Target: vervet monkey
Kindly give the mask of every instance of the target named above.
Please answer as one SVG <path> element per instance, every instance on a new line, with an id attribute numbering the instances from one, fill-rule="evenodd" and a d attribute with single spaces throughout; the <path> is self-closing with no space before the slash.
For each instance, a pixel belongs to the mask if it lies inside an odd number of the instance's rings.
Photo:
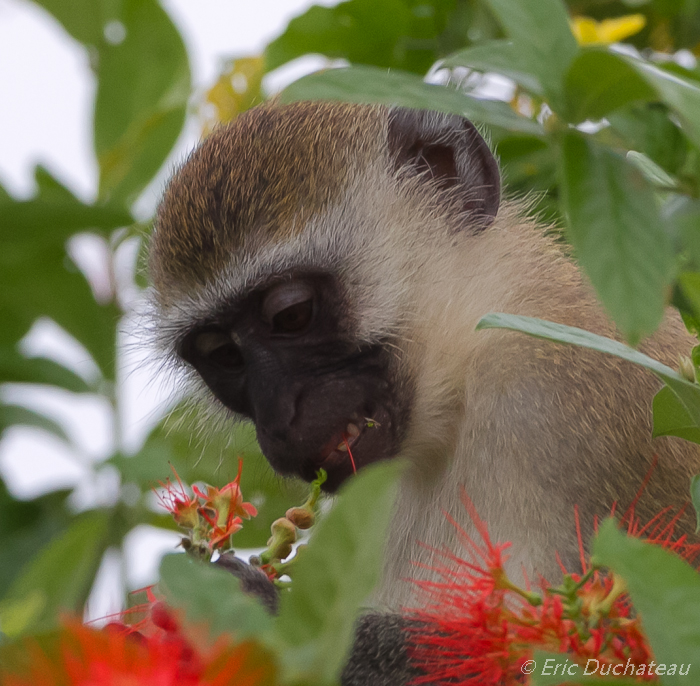
<path id="1" fill-rule="evenodd" d="M 674 438 L 651 441 L 651 399 L 661 384 L 648 372 L 616 358 L 500 330 L 474 331 L 482 315 L 496 311 L 539 317 L 614 337 L 617 333 L 576 266 L 516 202 L 502 201 L 498 164 L 473 124 L 458 116 L 398 108 L 307 102 L 284 106 L 272 103 L 248 111 L 207 138 L 174 176 L 159 208 L 150 254 L 150 270 L 157 311 L 156 325 L 165 348 L 226 413 L 253 419 L 263 453 L 277 472 L 312 480 L 320 466 L 328 471 L 328 490 L 333 491 L 354 472 L 342 440 L 347 436 L 356 467 L 401 455 L 411 464 L 403 481 L 387 546 L 384 580 L 376 599 L 378 606 L 396 611 L 410 602 L 417 563 L 431 564 L 430 548 L 460 549 L 455 528 L 446 521 L 445 510 L 469 532 L 470 523 L 459 497 L 463 485 L 496 541 L 512 540 L 511 571 L 557 578 L 556 551 L 570 570 L 578 568 L 573 505 L 578 504 L 586 540 L 596 517 L 608 514 L 613 503 L 630 504 L 656 454 L 659 462 L 637 512 L 644 521 L 664 507 L 686 502 L 690 476 L 700 469 L 696 447 Z M 672 316 L 642 350 L 671 366 L 693 345 L 678 319 Z M 346 683 L 363 683 L 359 677 L 346 676 Z"/>

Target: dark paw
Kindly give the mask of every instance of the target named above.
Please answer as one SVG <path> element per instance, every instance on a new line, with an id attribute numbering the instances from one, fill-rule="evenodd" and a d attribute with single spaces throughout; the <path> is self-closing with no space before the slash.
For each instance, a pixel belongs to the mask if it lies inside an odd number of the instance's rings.
<path id="1" fill-rule="evenodd" d="M 242 590 L 247 594 L 258 598 L 271 614 L 277 614 L 279 603 L 279 591 L 261 570 L 237 558 L 231 553 L 224 553 L 214 563 L 224 568 L 240 580 Z"/>

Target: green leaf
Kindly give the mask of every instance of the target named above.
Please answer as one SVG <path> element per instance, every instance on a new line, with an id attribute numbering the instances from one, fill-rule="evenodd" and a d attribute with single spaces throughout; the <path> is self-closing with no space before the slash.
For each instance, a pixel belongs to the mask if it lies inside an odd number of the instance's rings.
<path id="1" fill-rule="evenodd" d="M 53 420 L 45 416 L 34 411 L 18 405 L 6 404 L 0 404 L 0 437 L 6 429 L 14 425 L 20 425 L 38 428 L 53 434 L 67 443 L 71 442 L 62 426 Z"/>
<path id="2" fill-rule="evenodd" d="M 382 564 L 381 551 L 393 510 L 401 464 L 391 460 L 361 471 L 343 487 L 338 501 L 328 516 L 317 525 L 308 548 L 295 569 L 291 592 L 281 598 L 280 612 L 276 622 L 276 632 L 290 648 L 284 655 L 290 672 L 298 681 L 313 675 L 320 683 L 336 683 L 350 648 L 357 612 L 379 580 Z"/>
<path id="3" fill-rule="evenodd" d="M 61 611 L 81 614 L 93 583 L 94 578 L 108 544 L 109 511 L 92 511 L 77 517 L 67 531 L 44 547 L 19 573 L 13 584 L 0 602 L 0 624 L 7 635 L 12 637 L 31 632 L 36 633 L 47 630 L 55 626 Z"/>
<path id="4" fill-rule="evenodd" d="M 554 111 L 560 110 L 565 74 L 578 49 L 576 41 L 569 27 L 569 19 L 565 4 L 560 0 L 485 0 L 485 3 L 497 17 L 507 35 L 514 42 L 514 51 L 521 62 L 523 71 L 536 77 L 550 100 Z"/>
<path id="5" fill-rule="evenodd" d="M 383 66 L 396 66 L 398 41 L 410 31 L 411 13 L 409 7 L 400 0 L 351 0 L 332 7 L 313 6 L 304 13 L 292 19 L 283 34 L 269 44 L 265 51 L 266 69 L 272 70 L 293 59 L 309 53 L 319 53 L 332 58 L 343 58 L 355 63 Z"/>
<path id="6" fill-rule="evenodd" d="M 644 630 L 650 642 L 657 664 L 700 665 L 700 575 L 687 563 L 672 553 L 645 541 L 628 537 L 619 531 L 614 520 L 607 520 L 601 526 L 592 546 L 594 562 L 610 568 L 625 580 L 633 606 L 641 617 Z M 664 686 L 680 686 L 687 682 L 687 677 L 677 674 L 663 677 Z"/>
<path id="7" fill-rule="evenodd" d="M 74 336 L 87 348 L 107 378 L 113 378 L 114 370 L 116 328 L 120 312 L 114 304 L 101 305 L 96 302 L 88 283 L 66 254 L 66 240 L 79 231 L 98 231 L 104 235 L 113 229 L 132 223 L 133 219 L 125 210 L 108 206 L 85 205 L 43 170 L 37 169 L 38 194 L 31 200 L 20 202 L 9 199 L 0 200 L 0 240 L 4 248 L 0 253 L 0 307 L 3 313 L 3 324 L 0 328 L 0 343 L 11 348 L 39 316 L 48 316 Z"/>
<path id="8" fill-rule="evenodd" d="M 580 52 L 573 61 L 566 75 L 565 83 L 566 109 L 568 119 L 573 122 L 579 122 L 588 119 L 599 119 L 629 103 L 656 99 L 656 91 L 637 72 L 633 66 L 620 55 L 603 49 L 590 48 Z"/>
<path id="9" fill-rule="evenodd" d="M 72 518 L 65 503 L 70 491 L 56 491 L 32 500 L 18 500 L 13 497 L 0 479 L 0 548 L 3 562 L 0 566 L 0 599 L 8 590 L 23 566 L 31 560 L 39 549 L 65 530 Z"/>
<path id="10" fill-rule="evenodd" d="M 0 383 L 28 383 L 53 385 L 77 393 L 91 392 L 95 390 L 81 377 L 62 365 L 52 360 L 40 357 L 32 358 L 26 358 L 13 349 L 0 347 Z"/>
<path id="11" fill-rule="evenodd" d="M 682 402 L 669 387 L 665 386 L 653 398 L 653 436 L 676 436 L 695 443 L 700 443 L 700 417 L 693 417 Z"/>
<path id="12" fill-rule="evenodd" d="M 598 661 L 592 658 L 582 665 L 578 665 L 569 655 L 536 650 L 530 663 L 525 663 L 528 667 L 533 669 L 528 683 L 532 686 L 553 686 L 579 684 L 592 684 L 592 686 L 634 686 L 640 683 L 635 680 L 616 678 L 611 679 L 596 677 L 594 672 L 599 668 L 593 663 Z M 553 674 L 556 670 L 558 675 Z"/>
<path id="13" fill-rule="evenodd" d="M 700 147 L 700 83 L 685 78 L 661 69 L 650 63 L 627 56 L 627 61 L 634 66 L 637 71 L 656 91 L 664 103 L 670 107 L 676 113 L 680 120 L 682 128 L 688 137 L 696 146 Z"/>
<path id="14" fill-rule="evenodd" d="M 676 212 L 671 215 L 671 220 L 676 228 L 677 233 L 681 237 L 684 249 L 687 251 L 694 267 L 695 271 L 700 271 L 700 201 L 695 201 L 686 203 Z"/>
<path id="15" fill-rule="evenodd" d="M 642 173 L 649 183 L 656 187 L 667 190 L 674 189 L 677 185 L 676 180 L 646 155 L 642 153 L 634 151 L 629 151 L 626 156 L 627 160 L 630 162 Z"/>
<path id="16" fill-rule="evenodd" d="M 696 513 L 696 533 L 700 533 L 700 475 L 695 475 L 691 480 L 690 491 L 692 503 Z"/>
<path id="17" fill-rule="evenodd" d="M 440 66 L 452 69 L 456 67 L 467 67 L 483 73 L 491 72 L 500 74 L 511 79 L 528 91 L 537 96 L 543 96 L 543 90 L 537 75 L 524 70 L 524 66 L 517 48 L 512 42 L 505 40 L 493 40 L 455 53 L 442 60 Z"/>
<path id="18" fill-rule="evenodd" d="M 123 201 L 129 204 L 151 179 L 167 157 L 183 126 L 190 89 L 190 72 L 184 43 L 173 23 L 155 0 L 122 0 L 119 18 L 126 32 L 124 40 L 117 44 L 106 43 L 101 47 L 98 65 L 98 86 L 95 108 L 94 145 L 100 166 L 100 197 Z"/>
<path id="19" fill-rule="evenodd" d="M 429 109 L 462 115 L 473 121 L 533 135 L 543 135 L 543 128 L 536 122 L 516 114 L 506 102 L 477 99 L 450 87 L 425 83 L 420 77 L 402 72 L 384 70 L 372 67 L 350 67 L 339 69 L 331 69 L 306 76 L 287 87 L 280 96 L 283 103 L 299 100 L 336 100 L 348 102 L 393 105 L 422 109 Z"/>
<path id="20" fill-rule="evenodd" d="M 477 330 L 491 328 L 501 328 L 514 330 L 543 339 L 584 347 L 604 353 L 611 354 L 648 369 L 658 376 L 674 393 L 690 416 L 696 418 L 700 417 L 700 385 L 689 382 L 672 369 L 634 349 L 618 342 L 581 329 L 523 316 L 498 313 L 490 313 L 481 319 L 477 326 Z"/>
<path id="21" fill-rule="evenodd" d="M 674 263 L 672 245 L 664 230 L 651 187 L 642 174 L 623 158 L 610 150 L 597 144 L 584 134 L 572 130 L 564 134 L 561 159 L 562 206 L 567 216 L 568 234 L 579 260 L 604 304 L 628 340 L 634 343 L 655 330 L 663 316 Z"/>
<path id="22" fill-rule="evenodd" d="M 51 13 L 76 40 L 86 45 L 98 46 L 104 39 L 103 34 L 104 26 L 109 19 L 114 17 L 109 15 L 107 8 L 111 3 L 93 0 L 72 0 L 68 2 L 61 0 L 33 0 Z"/>
<path id="23" fill-rule="evenodd" d="M 687 136 L 696 146 L 700 146 L 700 86 L 698 82 L 660 68 L 645 60 L 600 49 L 590 49 L 581 53 L 572 64 L 566 76 L 566 93 L 567 113 L 574 123 L 588 118 L 599 119 L 628 103 L 639 100 L 660 100 L 676 113 Z"/>
<path id="24" fill-rule="evenodd" d="M 700 317 L 700 273 L 696 272 L 684 272 L 678 275 L 678 282 L 684 295 L 691 305 L 696 317 Z"/>
<path id="25" fill-rule="evenodd" d="M 164 593 L 167 603 L 173 607 L 184 609 L 189 622 L 196 624 L 206 624 L 213 638 L 227 632 L 239 639 L 262 636 L 270 631 L 272 624 L 272 618 L 258 600 L 243 593 L 238 579 L 224 569 L 213 564 L 198 561 L 185 554 L 172 554 L 164 557 L 161 563 L 160 572 L 159 590 Z"/>
<path id="26" fill-rule="evenodd" d="M 633 104 L 606 115 L 612 130 L 622 137 L 625 147 L 644 153 L 663 169 L 672 174 L 678 174 L 688 154 L 689 143 L 674 121 L 667 107 L 657 102 L 651 103 Z"/>

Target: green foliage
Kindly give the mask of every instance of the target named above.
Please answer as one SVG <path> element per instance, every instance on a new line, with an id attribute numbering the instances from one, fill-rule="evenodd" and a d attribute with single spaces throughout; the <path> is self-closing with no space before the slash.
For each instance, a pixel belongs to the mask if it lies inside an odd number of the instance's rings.
<path id="1" fill-rule="evenodd" d="M 310 75 L 292 84 L 282 96 L 287 99 L 324 98 L 426 107 L 461 113 L 488 127 L 498 151 L 505 148 L 501 160 L 506 178 L 514 177 L 518 192 L 543 190 L 543 181 L 550 198 L 538 203 L 535 209 L 567 224 L 568 236 L 583 267 L 617 325 L 632 344 L 653 332 L 661 321 L 676 263 L 697 234 L 698 212 L 682 222 L 687 229 L 680 231 L 674 254 L 669 229 L 684 202 L 700 196 L 699 138 L 700 82 L 696 74 L 661 61 L 622 54 L 607 47 L 579 47 L 569 27 L 566 9 L 562 1 L 484 0 L 484 5 L 500 24 L 508 40 L 487 40 L 447 56 L 438 65 L 450 71 L 467 66 L 474 73 L 497 73 L 513 80 L 531 99 L 532 112 L 505 111 L 502 102 L 470 98 L 459 88 L 443 88 L 441 94 L 412 75 L 357 66 Z M 573 124 L 610 117 L 591 133 L 570 128 Z M 532 155 L 533 142 L 526 134 L 543 137 L 550 151 Z M 387 67 L 380 59 L 372 64 Z"/>
<path id="2" fill-rule="evenodd" d="M 690 492 L 693 505 L 696 512 L 696 517 L 697 521 L 696 526 L 696 533 L 700 532 L 700 475 L 696 475 L 692 478 L 691 483 Z"/>
<path id="3" fill-rule="evenodd" d="M 534 2 L 527 0 L 486 0 L 486 3 L 494 13 L 506 34 L 513 41 L 514 49 L 523 71 L 533 76 L 537 81 L 541 89 L 548 97 L 554 109 L 558 110 L 562 96 L 563 78 L 571 61 L 577 52 L 577 44 L 569 28 L 567 12 L 561 0 L 541 0 Z"/>
<path id="4" fill-rule="evenodd" d="M 690 327 L 700 331 L 700 68 L 685 69 L 667 60 L 675 50 L 700 45 L 699 0 L 349 0 L 332 7 L 314 6 L 295 19 L 264 51 L 267 71 L 310 53 L 348 60 L 350 66 L 312 74 L 287 87 L 282 100 L 320 98 L 425 108 L 466 115 L 484 130 L 495 147 L 511 193 L 534 196 L 533 211 L 560 226 L 605 306 L 630 344 L 653 332 L 671 299 Z M 71 393 L 92 393 L 109 403 L 116 426 L 122 410 L 117 369 L 121 353 L 116 337 L 125 313 L 113 269 L 121 241 L 144 232 L 134 227 L 132 205 L 163 165 L 182 129 L 191 92 L 188 57 L 177 29 L 157 0 L 37 0 L 85 50 L 97 80 L 92 139 L 99 166 L 98 197 L 94 204 L 80 201 L 44 169 L 37 168 L 35 197 L 19 201 L 0 188 L 0 382 L 53 386 Z M 234 539 L 238 547 L 263 546 L 272 521 L 300 500 L 304 491 L 275 478 L 260 452 L 250 425 L 229 426 L 205 441 L 195 440 L 197 418 L 180 407 L 156 427 L 136 455 L 126 455 L 117 436 L 106 466 L 118 470 L 126 498 L 110 507 L 77 514 L 65 506 L 67 492 L 56 492 L 28 502 L 16 501 L 0 482 L 0 551 L 9 564 L 0 565 L 0 622 L 9 636 L 49 629 L 62 609 L 81 612 L 105 550 L 119 545 L 137 523 L 173 527 L 172 520 L 153 511 L 149 490 L 176 470 L 185 482 L 204 481 L 219 486 L 233 479 L 243 455 L 242 491 L 261 511 Z M 184 556 L 170 556 L 162 564 L 162 584 L 169 600 L 194 618 L 210 618 L 213 633 L 232 629 L 267 643 L 290 678 L 332 684 L 348 648 L 355 614 L 377 579 L 381 545 L 395 487 L 394 465 L 383 465 L 352 481 L 299 560 L 292 592 L 284 596 L 280 617 L 271 622 L 224 571 L 194 565 Z M 698 583 L 681 562 L 603 526 L 595 552 L 624 578 L 648 627 L 658 659 L 698 662 Z M 700 385 L 626 346 L 579 330 L 521 317 L 490 315 L 479 326 L 511 328 L 554 341 L 594 348 L 648 368 L 666 383 L 653 401 L 654 433 L 700 442 Z M 23 356 L 17 344 L 39 318 L 51 318 L 82 345 L 100 372 L 87 380 L 52 360 Z M 572 15 L 602 20 L 633 12 L 643 14 L 647 26 L 624 40 L 642 51 L 635 55 L 602 45 L 577 45 L 569 21 Z M 99 299 L 67 251 L 68 243 L 81 232 L 96 235 L 104 242 L 110 294 Z M 0 403 L 0 432 L 20 424 L 48 431 L 74 449 L 60 423 L 26 408 Z M 482 98 L 479 88 L 489 73 L 512 80 L 512 102 Z M 700 509 L 698 479 L 690 491 Z M 448 86 L 437 85 L 436 72 Z"/>
<path id="5" fill-rule="evenodd" d="M 496 313 L 491 313 L 480 320 L 476 329 L 499 328 L 515 330 L 539 338 L 586 348 L 613 355 L 646 368 L 666 383 L 666 388 L 672 393 L 675 400 L 683 409 L 685 414 L 692 418 L 697 423 L 700 419 L 700 386 L 685 379 L 679 373 L 642 353 L 619 342 L 580 329 L 529 317 Z"/>
<path id="6" fill-rule="evenodd" d="M 5 634 L 12 637 L 30 632 L 40 632 L 54 627 L 61 612 L 80 613 L 87 599 L 96 573 L 109 542 L 109 518 L 107 512 L 93 511 L 76 518 L 63 534 L 52 540 L 23 568 L 0 601 L 0 620 Z"/>
<path id="7" fill-rule="evenodd" d="M 159 591 L 164 594 L 167 605 L 184 610 L 186 618 L 195 625 L 206 625 L 213 637 L 227 632 L 239 639 L 245 639 L 251 637 L 262 637 L 271 631 L 272 618 L 259 602 L 241 591 L 239 580 L 222 568 L 196 560 L 186 554 L 166 555 L 162 561 L 160 571 Z"/>
<path id="8" fill-rule="evenodd" d="M 382 556 L 376 553 L 383 545 L 392 513 L 402 464 L 388 461 L 364 470 L 341 489 L 341 496 L 327 517 L 319 523 L 308 548 L 300 559 L 294 571 L 292 590 L 281 598 L 280 612 L 276 622 L 276 631 L 284 645 L 291 649 L 284 653 L 285 666 L 295 678 L 302 680 L 315 677 L 319 684 L 335 684 L 349 651 L 354 633 L 354 618 L 378 581 L 382 566 Z"/>
<path id="9" fill-rule="evenodd" d="M 289 86 L 281 96 L 283 102 L 308 99 L 339 100 L 362 103 L 369 100 L 382 104 L 393 104 L 460 114 L 478 121 L 487 121 L 506 130 L 538 135 L 543 133 L 541 127 L 535 122 L 517 115 L 507 104 L 499 101 L 480 100 L 456 90 L 426 83 L 418 77 L 397 71 L 388 72 L 374 67 L 356 67 L 349 69 L 336 69 L 310 75 Z"/>
<path id="10" fill-rule="evenodd" d="M 593 542 L 593 562 L 610 568 L 624 579 L 633 605 L 640 614 L 657 663 L 670 664 L 699 664 L 700 657 L 700 575 L 685 561 L 658 546 L 625 535 L 619 531 L 613 519 L 602 524 Z M 680 686 L 688 679 L 677 674 L 663 677 L 664 686 Z"/>
<path id="11" fill-rule="evenodd" d="M 631 343 L 636 344 L 641 337 L 653 333 L 662 319 L 666 303 L 665 298 L 673 266 L 673 254 L 670 240 L 664 230 L 651 185 L 622 156 L 574 131 L 568 131 L 563 135 L 561 169 L 562 205 L 569 220 L 569 236 L 578 258 L 614 319 Z"/>

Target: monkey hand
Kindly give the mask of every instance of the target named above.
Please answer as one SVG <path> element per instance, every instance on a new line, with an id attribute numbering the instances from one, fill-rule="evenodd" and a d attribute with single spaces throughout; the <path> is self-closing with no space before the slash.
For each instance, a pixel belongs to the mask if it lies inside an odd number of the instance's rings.
<path id="1" fill-rule="evenodd" d="M 411 622 L 398 614 L 390 613 L 370 612 L 360 617 L 356 623 L 354 643 L 347 663 L 342 673 L 341 682 L 342 686 L 403 686 L 409 684 L 420 673 L 410 665 L 407 649 L 407 637 L 406 630 Z M 242 590 L 247 594 L 258 598 L 265 608 L 273 615 L 277 613 L 279 605 L 279 590 L 258 567 L 253 566 L 237 558 L 231 553 L 223 553 L 214 564 L 224 568 L 240 580 Z"/>
<path id="2" fill-rule="evenodd" d="M 279 603 L 279 591 L 262 570 L 249 564 L 238 558 L 232 553 L 224 553 L 214 563 L 224 568 L 240 580 L 243 592 L 259 599 L 265 608 L 273 615 L 277 614 Z"/>

